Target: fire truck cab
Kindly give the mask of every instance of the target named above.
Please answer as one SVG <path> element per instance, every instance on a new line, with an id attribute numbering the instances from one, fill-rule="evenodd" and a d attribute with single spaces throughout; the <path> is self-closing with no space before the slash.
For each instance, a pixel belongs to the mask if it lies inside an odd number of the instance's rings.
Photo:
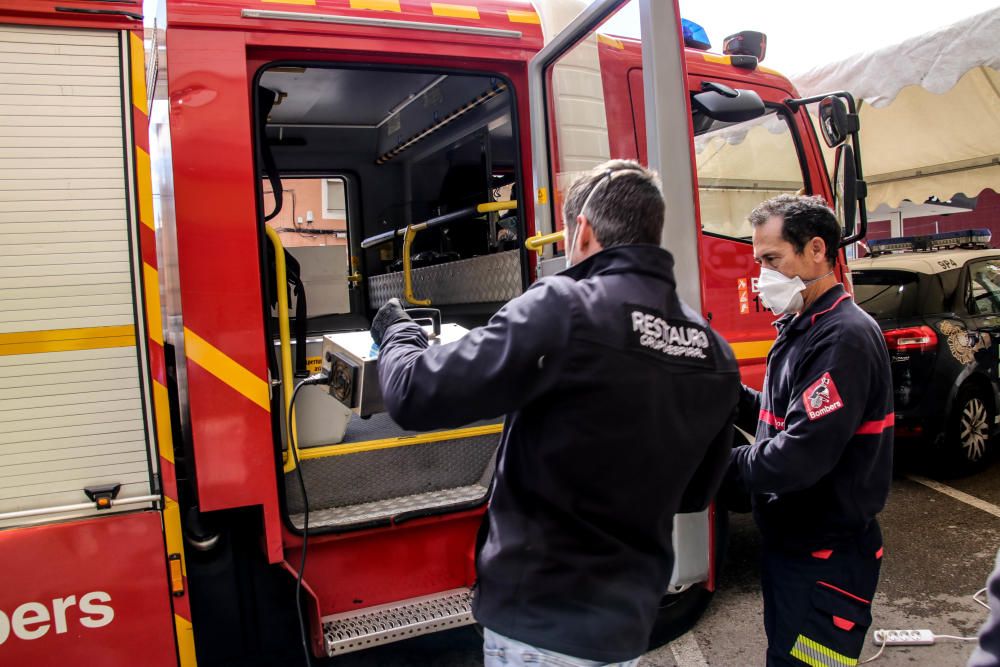
<path id="1" fill-rule="evenodd" d="M 374 312 L 391 297 L 438 310 L 445 325 L 473 328 L 561 262 L 561 196 L 576 175 L 610 158 L 634 158 L 661 170 L 669 208 L 663 244 L 675 254 L 682 293 L 734 346 L 748 384 L 759 384 L 773 335 L 770 315 L 758 300 L 746 215 L 757 202 L 780 193 L 815 193 L 835 201 L 812 121 L 787 79 L 760 65 L 764 42 L 713 54 L 702 31 L 685 22 L 682 34 L 673 4 L 642 0 L 643 40 L 606 34 L 600 26 L 627 2 L 492 0 L 165 0 L 145 36 L 150 55 L 144 68 L 138 3 L 15 2 L 0 18 L 0 115 L 18 119 L 0 130 L 0 145 L 25 152 L 0 161 L 0 182 L 0 230 L 0 384 L 5 410 L 23 410 L 0 431 L 0 476 L 15 478 L 0 496 L 0 560 L 25 583 L 0 595 L 0 660 L 50 665 L 75 654 L 107 656 L 106 664 L 130 663 L 140 645 L 150 664 L 272 664 L 300 652 L 300 633 L 313 656 L 332 656 L 474 622 L 469 611 L 477 533 L 486 506 L 503 417 L 426 434 L 403 430 L 373 405 L 355 400 L 367 376 L 360 373 L 328 386 L 294 387 L 323 365 L 324 335 L 351 333 L 364 338 Z M 677 517 L 675 572 L 652 643 L 665 641 L 692 624 L 708 602 L 725 533 L 725 510 Z M 44 287 L 43 303 L 22 307 L 23 290 Z M 853 231 L 850 186 L 838 200 Z M 38 584 L 42 567 L 59 575 Z"/>

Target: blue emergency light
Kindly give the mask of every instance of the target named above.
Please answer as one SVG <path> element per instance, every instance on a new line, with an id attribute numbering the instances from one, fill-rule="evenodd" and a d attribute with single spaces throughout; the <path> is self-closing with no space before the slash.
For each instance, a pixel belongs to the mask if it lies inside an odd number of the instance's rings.
<path id="1" fill-rule="evenodd" d="M 682 18 L 681 21 L 685 46 L 696 49 L 708 51 L 711 47 L 711 43 L 705 30 L 701 25 L 687 19 Z"/>
<path id="2" fill-rule="evenodd" d="M 906 236 L 875 240 L 868 242 L 869 253 L 873 256 L 895 252 L 905 252 L 934 251 L 955 248 L 988 248 L 991 240 L 991 230 L 984 228 L 980 228 L 925 235 Z"/>

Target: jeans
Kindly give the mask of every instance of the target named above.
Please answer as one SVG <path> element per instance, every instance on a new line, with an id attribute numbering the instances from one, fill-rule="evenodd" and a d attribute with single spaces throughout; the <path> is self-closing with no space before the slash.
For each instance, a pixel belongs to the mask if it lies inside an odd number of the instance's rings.
<path id="1" fill-rule="evenodd" d="M 625 662 L 608 663 L 578 658 L 540 648 L 503 636 L 484 627 L 484 667 L 636 667 L 639 661 L 639 657 Z"/>

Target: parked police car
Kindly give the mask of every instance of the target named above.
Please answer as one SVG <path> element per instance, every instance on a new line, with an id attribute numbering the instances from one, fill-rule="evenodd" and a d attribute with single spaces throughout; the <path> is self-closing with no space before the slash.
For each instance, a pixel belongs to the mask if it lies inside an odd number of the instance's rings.
<path id="1" fill-rule="evenodd" d="M 850 262 L 856 303 L 875 318 L 883 330 L 891 358 L 895 395 L 896 437 L 900 443 L 919 438 L 936 469 L 943 474 L 964 474 L 980 468 L 988 462 L 1000 407 L 1000 358 L 1000 250 L 989 249 L 990 231 L 983 229 L 918 237 L 903 237 L 870 242 L 871 256 Z"/>

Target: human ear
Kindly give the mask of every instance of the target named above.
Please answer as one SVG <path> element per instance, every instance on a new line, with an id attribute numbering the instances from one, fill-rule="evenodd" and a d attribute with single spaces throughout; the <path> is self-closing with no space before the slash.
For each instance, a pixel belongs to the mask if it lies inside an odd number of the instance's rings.
<path id="1" fill-rule="evenodd" d="M 814 237 L 811 242 L 811 247 L 813 254 L 813 261 L 816 263 L 826 263 L 826 243 L 821 237 Z"/>

